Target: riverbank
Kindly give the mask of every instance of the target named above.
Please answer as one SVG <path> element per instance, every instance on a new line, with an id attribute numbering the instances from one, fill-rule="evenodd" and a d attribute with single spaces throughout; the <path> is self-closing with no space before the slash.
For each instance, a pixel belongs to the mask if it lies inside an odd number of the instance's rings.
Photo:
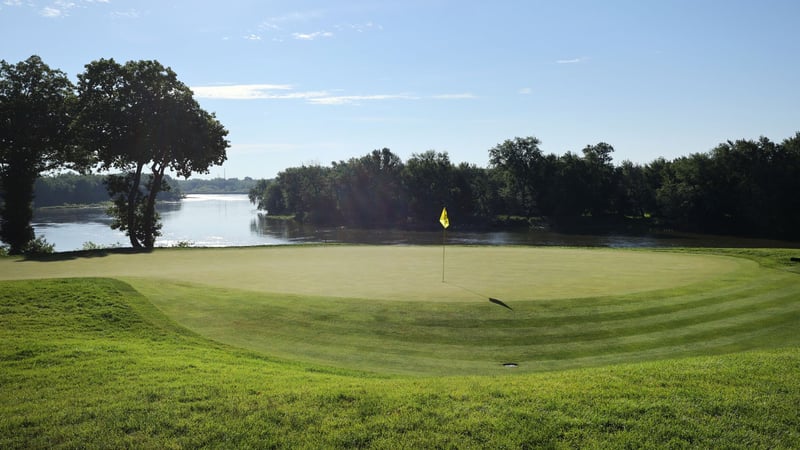
<path id="1" fill-rule="evenodd" d="M 334 226 L 319 226 L 267 215 L 255 208 L 246 195 L 217 194 L 213 195 L 189 195 L 180 202 L 159 203 L 158 208 L 163 226 L 156 246 L 169 247 L 182 244 L 198 247 L 221 247 L 275 245 L 287 245 L 301 243 L 341 243 L 403 245 L 442 245 L 443 233 L 436 217 L 431 220 L 433 226 L 426 230 L 380 229 L 365 229 Z M 472 229 L 452 219 L 450 228 L 446 234 L 446 242 L 451 244 L 610 247 L 738 247 L 799 248 L 800 242 L 745 238 L 650 230 L 643 226 L 634 227 L 635 231 L 616 232 L 608 228 L 562 232 L 513 218 L 508 218 L 494 228 Z M 58 252 L 81 250 L 88 241 L 103 248 L 124 245 L 128 240 L 124 234 L 110 228 L 111 219 L 105 213 L 105 209 L 96 207 L 74 208 L 36 209 L 33 225 L 36 233 L 55 245 Z"/>

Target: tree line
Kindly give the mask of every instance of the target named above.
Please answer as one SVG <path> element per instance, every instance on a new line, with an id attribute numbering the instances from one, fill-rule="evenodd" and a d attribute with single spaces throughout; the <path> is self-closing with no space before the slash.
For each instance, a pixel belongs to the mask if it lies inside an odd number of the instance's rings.
<path id="1" fill-rule="evenodd" d="M 727 141 L 704 153 L 697 153 L 671 160 L 659 158 L 645 165 L 624 161 L 618 165 L 613 162 L 613 146 L 603 142 L 583 148 L 580 153 L 546 154 L 540 149 L 541 142 L 535 137 L 516 138 L 504 141 L 489 150 L 489 165 L 485 168 L 466 163 L 454 164 L 447 153 L 432 150 L 412 155 L 406 162 L 386 148 L 328 166 L 306 165 L 286 169 L 271 180 L 261 180 L 249 193 L 251 201 L 269 214 L 294 216 L 297 220 L 320 224 L 374 227 L 435 228 L 442 207 L 446 205 L 453 224 L 462 227 L 490 226 L 515 218 L 521 223 L 545 222 L 556 225 L 574 223 L 640 223 L 647 226 L 699 232 L 796 239 L 800 233 L 800 132 L 778 144 L 767 139 Z"/>
<path id="2" fill-rule="evenodd" d="M 16 64 L 0 60 L 0 212 L 0 239 L 9 246 L 9 253 L 16 254 L 35 250 L 36 241 L 31 223 L 35 181 L 44 173 L 64 169 L 72 169 L 82 173 L 92 171 L 114 172 L 103 181 L 112 202 L 109 212 L 113 219 L 112 227 L 126 232 L 133 248 L 152 248 L 159 234 L 160 222 L 154 205 L 158 194 L 171 188 L 165 178 L 167 170 L 185 178 L 194 173 L 208 173 L 209 166 L 222 164 L 226 159 L 227 131 L 214 115 L 200 108 L 188 86 L 179 81 L 174 71 L 153 60 L 129 61 L 123 64 L 111 59 L 100 59 L 87 64 L 74 85 L 63 71 L 51 68 L 35 55 Z"/>
<path id="3" fill-rule="evenodd" d="M 176 179 L 172 180 L 171 184 L 185 194 L 248 194 L 251 189 L 255 187 L 257 180 L 250 177 L 244 177 L 243 179 L 233 178 L 221 178 L 217 177 L 212 179 L 185 179 L 187 180 Z"/>
<path id="4" fill-rule="evenodd" d="M 99 204 L 111 201 L 106 185 L 107 175 L 95 174 L 61 173 L 37 178 L 34 184 L 34 200 L 33 204 L 34 208 L 70 205 L 78 205 Z M 165 175 L 165 181 L 170 186 L 168 190 L 159 192 L 157 196 L 157 201 L 179 201 L 184 194 L 179 186 L 180 181 Z"/>
<path id="5" fill-rule="evenodd" d="M 34 185 L 34 207 L 47 207 L 67 205 L 80 205 L 105 203 L 111 200 L 106 185 L 107 175 L 98 174 L 60 173 L 37 178 Z M 156 201 L 178 201 L 186 194 L 246 194 L 256 185 L 257 180 L 247 177 L 243 179 L 233 178 L 191 179 L 184 180 L 171 177 L 165 174 L 164 179 L 169 189 L 158 193 Z"/>

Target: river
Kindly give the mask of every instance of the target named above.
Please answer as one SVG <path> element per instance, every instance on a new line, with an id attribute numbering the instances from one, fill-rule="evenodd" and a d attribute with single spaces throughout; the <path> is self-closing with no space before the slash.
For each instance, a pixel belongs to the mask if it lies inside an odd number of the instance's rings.
<path id="1" fill-rule="evenodd" d="M 441 232 L 429 232 L 390 230 L 363 230 L 338 227 L 318 227 L 268 218 L 251 204 L 246 195 L 226 194 L 197 194 L 188 196 L 179 202 L 163 203 L 158 206 L 163 226 L 155 245 L 162 247 L 183 245 L 211 247 L 274 245 L 308 243 L 421 244 L 441 244 L 443 236 Z M 800 247 L 800 242 L 791 242 L 686 234 L 631 235 L 615 234 L 591 235 L 565 234 L 542 230 L 479 232 L 461 232 L 453 230 L 447 232 L 447 243 L 452 244 L 596 246 L 609 247 L 666 247 L 689 246 L 728 247 Z M 42 236 L 60 252 L 80 250 L 88 243 L 103 247 L 129 246 L 129 241 L 123 233 L 110 229 L 111 220 L 102 208 L 82 208 L 49 208 L 35 210 L 33 225 L 37 236 Z"/>

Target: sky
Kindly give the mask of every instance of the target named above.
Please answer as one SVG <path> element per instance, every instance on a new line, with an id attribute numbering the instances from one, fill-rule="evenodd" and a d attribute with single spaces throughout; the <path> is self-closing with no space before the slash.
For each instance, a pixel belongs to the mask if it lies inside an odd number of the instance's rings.
<path id="1" fill-rule="evenodd" d="M 766 138 L 780 142 L 800 130 L 800 0 L 633 0 L 629 1 L 457 0 L 342 0 L 332 1 L 208 0 L 0 0 L 0 58 L 13 64 L 38 54 L 51 68 L 63 70 L 74 82 L 90 61 L 111 57 L 119 62 L 154 59 L 173 69 L 204 109 L 215 114 L 229 132 L 228 160 L 201 177 L 271 178 L 285 168 L 311 164 L 327 165 L 387 147 L 404 160 L 428 150 L 448 153 L 452 162 L 487 166 L 491 147 L 515 137 L 537 136 L 545 153 L 580 152 L 585 146 L 603 142 L 613 145 L 615 164 L 627 160 L 644 165 L 659 157 L 670 159 L 708 151 L 725 140 Z"/>

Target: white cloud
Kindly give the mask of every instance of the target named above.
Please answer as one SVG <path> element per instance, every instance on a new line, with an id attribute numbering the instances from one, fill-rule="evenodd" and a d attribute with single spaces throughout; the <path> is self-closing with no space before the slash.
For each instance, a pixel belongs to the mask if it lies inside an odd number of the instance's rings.
<path id="1" fill-rule="evenodd" d="M 322 105 L 334 105 L 357 104 L 363 101 L 392 100 L 415 100 L 420 98 L 405 94 L 379 94 L 377 95 L 340 96 L 324 96 L 309 98 L 307 99 L 308 103 Z"/>
<path id="2" fill-rule="evenodd" d="M 278 16 L 271 17 L 264 21 L 264 24 L 273 25 L 280 23 L 295 22 L 304 22 L 323 17 L 326 14 L 321 10 L 313 10 L 309 11 L 298 11 L 292 12 Z"/>
<path id="3" fill-rule="evenodd" d="M 5 0 L 3 3 L 4 5 L 9 6 L 20 6 L 23 4 L 22 0 Z"/>
<path id="4" fill-rule="evenodd" d="M 287 24 L 302 22 L 306 23 L 324 16 L 324 12 L 320 10 L 314 10 L 310 11 L 304 11 L 292 12 L 282 15 L 268 18 L 259 24 L 259 28 L 263 30 L 278 31 L 284 29 Z"/>
<path id="5" fill-rule="evenodd" d="M 326 38 L 333 37 L 333 33 L 326 31 L 316 31 L 318 32 L 306 33 L 292 33 L 292 38 L 299 40 L 314 40 L 318 38 Z"/>
<path id="6" fill-rule="evenodd" d="M 261 36 L 254 34 L 251 33 L 251 34 L 242 37 L 245 38 L 243 39 L 254 41 L 259 41 L 261 40 Z"/>
<path id="7" fill-rule="evenodd" d="M 362 24 L 344 24 L 336 25 L 335 28 L 339 30 L 353 30 L 359 33 L 362 33 L 371 30 L 383 30 L 382 26 L 370 21 Z"/>
<path id="8" fill-rule="evenodd" d="M 69 16 L 70 11 L 77 8 L 87 8 L 86 5 L 97 4 L 109 4 L 110 0 L 78 0 L 77 2 L 65 0 L 55 0 L 48 6 L 43 7 L 39 10 L 39 14 L 45 17 L 50 18 L 64 17 Z M 22 4 L 21 0 L 6 0 L 4 4 L 17 6 Z M 28 4 L 34 6 L 36 5 L 32 2 Z"/>
<path id="9" fill-rule="evenodd" d="M 63 10 L 51 7 L 45 7 L 39 12 L 42 16 L 50 18 L 54 18 L 62 16 L 65 12 Z"/>
<path id="10" fill-rule="evenodd" d="M 557 60 L 556 63 L 559 64 L 574 64 L 583 62 L 587 58 L 575 58 L 571 59 L 565 59 Z"/>
<path id="11" fill-rule="evenodd" d="M 528 95 L 532 94 L 532 89 L 528 87 L 524 87 L 526 88 L 521 88 L 518 92 L 519 94 L 524 95 Z"/>
<path id="12" fill-rule="evenodd" d="M 129 9 L 125 11 L 115 11 L 110 13 L 112 18 L 127 19 L 137 19 L 141 17 L 141 13 L 134 9 Z"/>
<path id="13" fill-rule="evenodd" d="M 477 97 L 471 93 L 459 93 L 457 94 L 442 94 L 434 95 L 430 98 L 444 100 L 473 99 Z"/>
<path id="14" fill-rule="evenodd" d="M 303 91 L 296 91 L 292 85 L 284 84 L 251 84 L 229 85 L 196 86 L 191 88 L 196 98 L 200 98 L 220 100 L 303 100 L 307 103 L 317 105 L 352 105 L 366 102 L 400 100 L 422 100 L 426 99 L 447 100 L 474 99 L 475 95 L 471 93 L 441 94 L 426 96 L 419 96 L 407 93 L 397 94 L 343 95 L 334 94 L 331 90 Z"/>
<path id="15" fill-rule="evenodd" d="M 254 84 L 248 84 L 244 85 L 232 85 L 204 86 L 190 87 L 197 98 L 241 100 L 279 98 L 275 92 L 287 91 L 292 89 L 292 85 Z"/>

